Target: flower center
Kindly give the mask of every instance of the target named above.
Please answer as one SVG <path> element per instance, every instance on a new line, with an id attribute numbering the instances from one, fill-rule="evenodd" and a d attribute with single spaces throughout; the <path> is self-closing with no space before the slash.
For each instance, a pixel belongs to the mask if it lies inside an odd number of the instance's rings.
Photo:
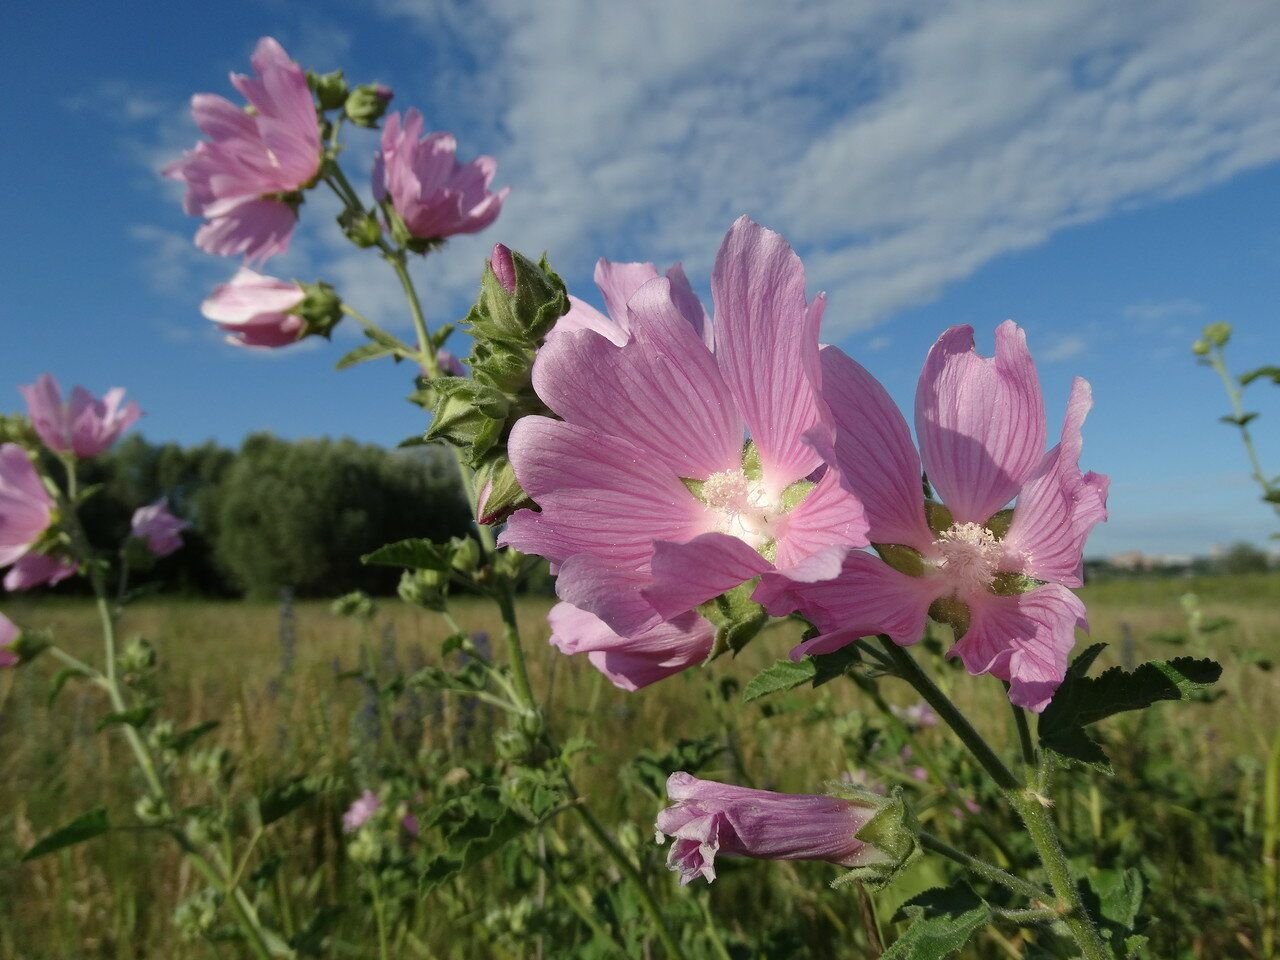
<path id="1" fill-rule="evenodd" d="M 971 523 L 952 524 L 934 543 L 941 557 L 937 562 L 938 571 L 950 580 L 959 592 L 990 588 L 1003 556 L 1003 548 L 993 533 L 981 524 Z"/>
<path id="2" fill-rule="evenodd" d="M 774 539 L 774 524 L 786 511 L 782 503 L 768 495 L 759 482 L 751 479 L 743 469 L 723 471 L 713 474 L 702 483 L 699 495 L 704 504 L 717 514 L 717 530 L 739 538 L 759 551 Z"/>

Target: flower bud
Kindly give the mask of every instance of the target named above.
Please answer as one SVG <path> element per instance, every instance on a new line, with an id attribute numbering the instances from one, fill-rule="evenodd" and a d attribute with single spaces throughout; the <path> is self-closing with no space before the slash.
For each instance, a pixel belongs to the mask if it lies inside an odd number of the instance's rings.
<path id="1" fill-rule="evenodd" d="M 446 605 L 448 575 L 439 571 L 431 570 L 418 570 L 416 571 L 404 571 L 398 586 L 398 594 L 405 602 L 435 611 L 444 610 Z"/>
<path id="2" fill-rule="evenodd" d="M 360 85 L 353 90 L 345 100 L 344 111 L 348 119 L 359 126 L 374 129 L 386 110 L 393 96 L 393 92 L 382 83 Z"/>
<path id="3" fill-rule="evenodd" d="M 332 330 L 342 318 L 342 302 L 332 286 L 323 282 L 299 284 L 304 293 L 304 298 L 294 312 L 306 321 L 306 330 L 304 335 L 318 335 L 329 337 Z"/>
<path id="4" fill-rule="evenodd" d="M 345 81 L 342 69 L 330 73 L 318 74 L 308 70 L 306 77 L 308 85 L 315 96 L 322 111 L 334 110 L 342 107 L 349 95 L 349 89 Z"/>
<path id="5" fill-rule="evenodd" d="M 344 233 L 352 243 L 361 248 L 366 248 L 376 245 L 382 236 L 382 228 L 376 218 L 368 212 L 347 208 L 339 215 L 337 220 Z"/>
<path id="6" fill-rule="evenodd" d="M 134 636 L 129 639 L 117 657 L 117 666 L 120 673 L 129 676 L 136 676 L 143 675 L 149 672 L 155 667 L 157 658 L 154 648 L 150 641 L 141 636 Z"/>
<path id="7" fill-rule="evenodd" d="M 508 294 L 514 294 L 516 290 L 516 274 L 511 250 L 503 244 L 499 243 L 494 246 L 489 261 L 489 265 L 503 288 Z"/>
<path id="8" fill-rule="evenodd" d="M 486 525 L 502 522 L 517 509 L 532 506 L 533 502 L 520 485 L 508 459 L 504 456 L 500 456 L 484 464 L 477 476 L 477 522 Z"/>
<path id="9" fill-rule="evenodd" d="M 892 881 L 915 855 L 918 849 L 918 826 L 913 815 L 903 801 L 901 788 L 895 788 L 887 797 L 846 783 L 838 783 L 831 786 L 833 794 L 869 811 L 869 818 L 858 831 L 859 838 L 880 855 L 864 858 L 860 863 L 848 864 L 854 868 L 836 883 L 859 880 L 874 888 L 878 888 Z"/>
<path id="10" fill-rule="evenodd" d="M 451 565 L 453 569 L 462 573 L 470 573 L 477 569 L 482 559 L 482 551 L 477 541 L 471 538 L 453 538 L 452 543 L 453 548 Z"/>
<path id="11" fill-rule="evenodd" d="M 471 463 L 476 466 L 500 439 L 512 402 L 498 389 L 470 379 L 460 378 L 438 378 L 430 384 L 437 392 L 437 401 L 431 424 L 426 434 L 427 440 L 444 440 L 456 446 L 470 450 Z"/>
<path id="12" fill-rule="evenodd" d="M 1219 347 L 1224 347 L 1229 340 L 1232 333 L 1232 328 L 1230 324 L 1225 322 L 1215 322 L 1204 327 L 1202 331 L 1202 336 L 1210 343 Z"/>
<path id="13" fill-rule="evenodd" d="M 478 340 L 496 340 L 519 345 L 537 345 L 555 323 L 570 308 L 564 282 L 551 269 L 545 258 L 537 264 L 522 255 L 502 247 L 486 265 L 482 281 L 480 298 L 466 319 Z"/>
<path id="14" fill-rule="evenodd" d="M 1201 357 L 1207 356 L 1211 351 L 1211 347 L 1208 341 L 1204 339 L 1197 339 L 1192 345 L 1191 349 L 1194 355 Z"/>
<path id="15" fill-rule="evenodd" d="M 362 591 L 357 590 L 338 598 L 332 602 L 330 609 L 333 614 L 367 621 L 373 617 L 375 611 L 373 602 L 369 595 Z"/>

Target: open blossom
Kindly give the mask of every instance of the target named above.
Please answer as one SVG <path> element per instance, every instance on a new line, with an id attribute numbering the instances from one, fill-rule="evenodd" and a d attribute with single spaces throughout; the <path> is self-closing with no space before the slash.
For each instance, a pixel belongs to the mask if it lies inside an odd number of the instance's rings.
<path id="1" fill-rule="evenodd" d="M 423 239 L 441 239 L 458 234 L 475 233 L 490 225 L 497 218 L 509 187 L 492 193 L 489 188 L 496 171 L 496 162 L 492 157 L 481 156 L 466 164 L 458 163 L 455 156 L 457 145 L 452 133 L 434 132 L 423 136 L 424 121 L 420 111 L 411 108 L 402 118 L 397 112 L 388 116 L 383 127 L 380 151 L 375 159 L 372 177 L 373 192 L 380 203 L 388 199 L 412 236 Z"/>
<path id="2" fill-rule="evenodd" d="M 877 808 L 834 796 L 784 794 L 701 780 L 685 772 L 671 774 L 666 788 L 673 805 L 660 812 L 655 825 L 660 841 L 663 834 L 674 839 L 668 855 L 668 867 L 680 873 L 682 886 L 701 876 L 711 883 L 716 878 L 715 861 L 718 854 L 776 860 L 821 860 L 852 868 L 887 861 L 883 851 L 857 837 L 857 833 L 875 816 Z"/>
<path id="3" fill-rule="evenodd" d="M 133 515 L 131 526 L 131 536 L 145 542 L 150 552 L 157 558 L 165 557 L 181 548 L 182 544 L 181 532 L 189 527 L 189 523 L 174 516 L 169 510 L 166 497 L 154 503 L 138 508 Z"/>
<path id="4" fill-rule="evenodd" d="M 34 384 L 18 387 L 26 401 L 32 425 L 42 442 L 54 453 L 71 454 L 83 458 L 99 455 L 111 447 L 122 433 L 141 416 L 142 411 L 135 402 L 123 403 L 125 392 L 123 388 L 111 388 L 100 400 L 79 385 L 73 389 L 69 399 L 64 402 L 60 386 L 49 373 L 41 375 Z"/>
<path id="5" fill-rule="evenodd" d="M 20 634 L 18 627 L 4 615 L 0 613 L 0 669 L 16 666 L 19 662 L 19 658 L 12 648 Z"/>
<path id="6" fill-rule="evenodd" d="M 376 813 L 381 808 L 381 799 L 372 791 L 366 789 L 351 805 L 343 815 L 342 822 L 344 831 L 350 833 L 356 831 Z"/>
<path id="7" fill-rule="evenodd" d="M 529 415 L 515 423 L 507 449 L 518 481 L 541 510 L 522 510 L 511 516 L 502 542 L 552 561 L 559 598 L 599 619 L 623 643 L 595 631 L 581 640 L 558 633 L 560 647 L 599 652 L 615 664 L 637 663 L 624 654 L 645 650 L 645 667 L 630 683 L 652 682 L 652 664 L 695 663 L 707 628 L 692 612 L 701 604 L 765 573 L 809 580 L 835 576 L 848 549 L 866 544 L 866 523 L 861 506 L 817 451 L 828 414 L 819 393 L 817 334 L 824 298 L 806 299 L 803 266 L 783 238 L 743 217 L 732 226 L 720 249 L 711 279 L 716 316 L 710 330 L 704 310 L 678 267 L 661 278 L 651 264 L 599 264 L 596 276 L 610 311 L 607 317 L 576 300 L 539 351 L 531 374 L 537 395 L 561 420 Z"/>
<path id="8" fill-rule="evenodd" d="M 862 552 L 848 554 L 839 578 L 805 586 L 778 581 L 766 607 L 777 615 L 797 608 L 824 632 L 792 653 L 827 653 L 868 634 L 885 634 L 904 646 L 922 638 L 927 615 L 953 624 L 958 640 L 947 655 L 960 658 L 971 674 L 989 673 L 1009 683 L 1012 703 L 1040 712 L 1062 681 L 1077 628 L 1088 629 L 1084 606 L 1071 589 L 1082 585 L 1083 544 L 1095 524 L 1106 519 L 1107 477 L 1080 471 L 1081 427 L 1092 402 L 1088 382 L 1078 378 L 1073 382 L 1059 444 L 1045 453 L 1046 423 L 1039 381 L 1021 329 L 1008 320 L 997 329 L 994 359 L 975 353 L 972 328 L 960 325 L 947 330 L 932 348 L 920 378 L 916 398 L 917 456 L 906 422 L 885 391 L 863 368 L 832 347 L 822 351 L 824 392 L 837 421 L 833 455 L 846 482 L 867 508 L 871 539 L 881 558 Z M 920 463 L 942 503 L 924 504 Z M 1017 497 L 1011 517 L 1004 508 Z"/>
<path id="9" fill-rule="evenodd" d="M 7 443 L 0 446 L 0 567 L 12 564 L 26 554 L 50 525 L 53 519 L 53 501 L 25 450 L 17 444 Z"/>
<path id="10" fill-rule="evenodd" d="M 6 575 L 3 581 L 4 588 L 11 592 L 19 592 L 42 586 L 53 586 L 72 576 L 77 570 L 75 563 L 62 558 L 36 553 L 27 553 L 18 558 Z"/>
<path id="11" fill-rule="evenodd" d="M 306 331 L 306 321 L 293 311 L 302 304 L 306 294 L 298 284 L 259 274 L 247 268 L 241 268 L 228 283 L 217 285 L 201 306 L 201 313 L 228 334 L 227 341 L 242 346 L 271 348 L 295 343 Z"/>
<path id="12" fill-rule="evenodd" d="M 192 99 L 192 116 L 207 138 L 162 171 L 164 176 L 185 182 L 184 210 L 190 215 L 203 217 L 207 222 L 195 233 L 198 247 L 214 255 L 241 256 L 258 263 L 287 249 L 296 221 L 295 194 L 315 179 L 321 163 L 321 145 L 315 105 L 303 71 L 273 38 L 260 38 L 251 60 L 255 77 L 231 74 L 231 82 L 253 108 L 248 111 L 215 94 L 196 94 Z"/>

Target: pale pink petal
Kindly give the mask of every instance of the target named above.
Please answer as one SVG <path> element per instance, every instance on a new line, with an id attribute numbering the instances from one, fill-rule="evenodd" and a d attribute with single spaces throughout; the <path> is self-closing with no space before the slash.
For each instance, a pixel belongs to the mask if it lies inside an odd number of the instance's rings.
<path id="1" fill-rule="evenodd" d="M 0 615 L 0 668 L 10 668 L 16 666 L 19 661 L 17 654 L 10 648 L 18 638 L 20 631 L 16 625 L 1 613 Z"/>
<path id="2" fill-rule="evenodd" d="M 1088 381 L 1078 378 L 1073 383 L 1067 407 L 1060 443 L 1045 455 L 1036 473 L 1019 493 L 1013 519 L 1004 541 L 1010 569 L 1019 569 L 1034 579 L 1056 582 L 1068 587 L 1083 586 L 1083 545 L 1093 527 L 1107 518 L 1106 501 L 1109 479 L 1096 473 L 1082 474 L 1078 465 L 1082 444 L 1081 428 L 1093 401 Z"/>
<path id="3" fill-rule="evenodd" d="M 800 504 L 783 518 L 776 544 L 775 566 L 784 573 L 810 556 L 830 547 L 863 547 L 867 545 L 867 523 L 862 504 L 844 485 L 838 470 L 829 467 L 823 476 Z"/>
<path id="4" fill-rule="evenodd" d="M 62 559 L 42 554 L 27 553 L 17 560 L 4 578 L 3 585 L 8 592 L 19 592 L 45 585 L 53 586 L 73 575 L 77 569 L 75 564 Z"/>
<path id="5" fill-rule="evenodd" d="M 259 274 L 247 268 L 240 268 L 229 282 L 217 285 L 201 305 L 201 312 L 208 319 L 224 325 L 250 324 L 263 314 L 283 314 L 298 306 L 304 299 L 304 292 L 298 284 Z"/>
<path id="6" fill-rule="evenodd" d="M 272 200 L 255 200 L 239 204 L 229 212 L 206 223 L 197 230 L 195 241 L 197 246 L 211 254 L 225 256 L 242 256 L 249 262 L 259 262 L 286 251 L 297 219 L 293 207 L 283 202 Z"/>
<path id="7" fill-rule="evenodd" d="M 671 296 L 680 312 L 693 327 L 697 335 L 710 350 L 714 350 L 714 339 L 712 325 L 700 300 L 694 292 L 679 262 L 668 269 L 665 275 L 671 283 Z"/>
<path id="8" fill-rule="evenodd" d="M 929 606 L 947 587 L 939 578 L 909 576 L 892 568 L 877 557 L 865 552 L 851 552 L 846 556 L 840 575 L 833 579 L 810 583 L 798 583 L 780 574 L 765 574 L 753 597 L 773 616 L 782 616 L 797 611 L 820 630 L 822 634 L 792 649 L 793 660 L 808 654 L 829 653 L 865 636 L 885 634 L 902 646 L 913 644 L 923 636 Z"/>
<path id="9" fill-rule="evenodd" d="M 641 592 L 662 617 L 669 619 L 680 615 L 742 583 L 772 569 L 772 565 L 744 541 L 722 533 L 710 532 L 684 542 L 659 541 L 655 546 L 651 569 L 654 583 Z"/>
<path id="10" fill-rule="evenodd" d="M 47 372 L 38 377 L 34 384 L 19 386 L 18 390 L 26 401 L 33 428 L 43 443 L 54 453 L 72 453 L 69 408 L 64 405 L 61 390 L 56 380 Z"/>
<path id="11" fill-rule="evenodd" d="M 812 310 L 806 299 L 804 269 L 798 257 L 782 237 L 743 216 L 731 227 L 718 253 L 712 275 L 715 347 L 718 364 L 760 454 L 766 488 L 775 493 L 810 473 L 821 461 L 804 435 L 822 420 L 815 376 L 818 368 L 817 323 L 822 312 L 819 298 Z"/>
<path id="12" fill-rule="evenodd" d="M 608 317 L 589 304 L 570 294 L 569 299 L 570 307 L 567 313 L 560 317 L 547 340 L 548 344 L 556 336 L 562 333 L 583 330 L 588 330 L 598 334 L 617 346 L 624 346 L 630 339 L 629 326 Z"/>
<path id="13" fill-rule="evenodd" d="M 551 410 L 570 423 L 629 441 L 678 476 L 703 479 L 719 471 L 738 468 L 744 430 L 712 357 L 671 298 L 670 281 L 660 277 L 647 283 L 633 296 L 630 306 L 632 340 L 622 348 L 593 333 L 582 331 L 555 335 L 539 352 L 533 368 L 533 386 Z"/>
<path id="14" fill-rule="evenodd" d="M 659 626 L 663 619 L 643 594 L 643 590 L 652 584 L 651 576 L 636 564 L 621 564 L 586 553 L 577 553 L 553 568 L 556 578 L 556 594 L 562 600 L 599 618 L 616 634 L 631 638 L 638 637 Z"/>
<path id="15" fill-rule="evenodd" d="M 861 366 L 835 347 L 826 347 L 821 350 L 823 396 L 829 408 L 835 429 L 833 458 L 846 485 L 862 503 L 869 526 L 868 537 L 873 543 L 906 545 L 926 554 L 932 551 L 933 535 L 925 519 L 920 459 L 911 440 L 908 424 L 884 388 Z"/>
<path id="16" fill-rule="evenodd" d="M 53 502 L 27 452 L 16 443 L 0 444 L 0 566 L 9 565 L 26 553 L 48 527 L 52 519 Z"/>
<path id="17" fill-rule="evenodd" d="M 647 282 L 659 276 L 653 263 L 614 262 L 601 258 L 597 262 L 594 273 L 594 279 L 603 296 L 609 316 L 621 323 L 628 317 L 627 305 L 633 295 Z"/>
<path id="18" fill-rule="evenodd" d="M 520 484 L 542 511 L 521 510 L 511 517 L 502 539 L 520 550 L 561 562 L 576 553 L 588 553 L 616 563 L 644 565 L 652 554 L 654 540 L 687 541 L 708 528 L 708 513 L 669 469 L 624 439 L 603 435 L 565 422 L 534 416 L 518 420 L 509 441 L 509 457 Z"/>
<path id="19" fill-rule="evenodd" d="M 1042 394 L 1023 330 L 1009 320 L 997 327 L 995 358 L 979 357 L 974 348 L 972 327 L 954 326 L 943 334 L 931 350 L 919 381 L 916 399 L 916 429 L 924 464 L 929 480 L 958 523 L 971 522 L 982 524 L 1011 501 L 1025 482 L 1033 475 L 1043 456 L 1046 431 Z"/>
<path id="20" fill-rule="evenodd" d="M 715 636 L 714 627 L 702 617 L 692 613 L 660 625 L 633 638 L 621 637 L 593 614 L 566 603 L 558 603 L 547 617 L 552 630 L 550 642 L 566 654 L 587 653 L 592 664 L 621 689 L 633 691 L 703 662 L 710 652 Z"/>
<path id="21" fill-rule="evenodd" d="M 1064 677 L 1077 628 L 1088 631 L 1085 606 L 1075 594 L 1059 584 L 1046 584 L 1024 594 L 1013 596 L 998 596 L 984 592 L 964 597 L 970 609 L 970 624 L 964 635 L 948 652 L 947 657 L 959 657 L 971 675 L 988 673 L 1011 684 L 1008 697 L 1012 703 L 1038 713 L 1045 709 Z"/>

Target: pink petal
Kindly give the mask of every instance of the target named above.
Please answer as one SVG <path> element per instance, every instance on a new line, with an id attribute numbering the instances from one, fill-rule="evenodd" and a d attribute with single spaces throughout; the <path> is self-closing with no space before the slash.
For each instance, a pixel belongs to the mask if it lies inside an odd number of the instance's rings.
<path id="1" fill-rule="evenodd" d="M 865 636 L 886 634 L 900 645 L 912 645 L 923 636 L 929 606 L 946 588 L 940 578 L 907 576 L 869 553 L 853 551 L 846 556 L 839 577 L 812 583 L 798 583 L 780 574 L 766 574 L 753 596 L 773 616 L 784 616 L 797 610 L 821 631 L 821 635 L 799 645 L 790 652 L 794 660 L 808 654 L 830 653 Z"/>
<path id="2" fill-rule="evenodd" d="M 784 518 L 782 529 L 776 541 L 775 566 L 784 573 L 810 556 L 830 547 L 863 547 L 867 545 L 867 523 L 863 507 L 859 500 L 846 489 L 838 470 L 830 467 L 805 499 Z"/>
<path id="3" fill-rule="evenodd" d="M 680 312 L 690 324 L 709 350 L 714 350 L 714 337 L 711 323 L 700 300 L 694 292 L 680 263 L 676 263 L 666 271 L 666 277 L 671 283 L 671 296 Z"/>
<path id="4" fill-rule="evenodd" d="M 20 630 L 15 624 L 2 614 L 0 614 L 0 668 L 9 668 L 15 666 L 19 661 L 18 656 L 9 649 L 19 636 Z"/>
<path id="5" fill-rule="evenodd" d="M 566 421 L 597 432 L 623 438 L 669 469 L 674 476 L 703 479 L 716 472 L 735 468 L 740 464 L 743 428 L 713 358 L 672 300 L 670 280 L 659 278 L 647 283 L 630 301 L 632 340 L 621 348 L 590 331 L 569 332 L 550 338 L 539 352 L 533 370 L 533 384 L 541 400 Z"/>
<path id="6" fill-rule="evenodd" d="M 210 254 L 225 256 L 242 256 L 249 262 L 261 262 L 272 256 L 286 251 L 297 219 L 292 207 L 285 203 L 272 200 L 255 200 L 240 204 L 228 213 L 205 223 L 196 233 L 195 244 Z"/>
<path id="7" fill-rule="evenodd" d="M 558 603 L 547 617 L 552 630 L 550 642 L 566 654 L 587 653 L 591 663 L 621 689 L 634 691 L 704 661 L 710 652 L 715 632 L 714 627 L 702 617 L 692 614 L 666 622 L 634 638 L 625 638 L 615 633 L 600 619 L 567 603 Z"/>
<path id="8" fill-rule="evenodd" d="M 641 592 L 662 617 L 669 619 L 680 615 L 742 583 L 772 569 L 772 565 L 743 540 L 721 533 L 711 531 L 686 542 L 657 542 L 652 562 L 653 585 Z"/>
<path id="9" fill-rule="evenodd" d="M 208 319 L 224 325 L 237 325 L 251 323 L 264 314 L 279 314 L 288 312 L 303 302 L 304 294 L 298 284 L 261 275 L 243 266 L 229 282 L 216 286 L 201 305 L 201 312 Z"/>
<path id="10" fill-rule="evenodd" d="M 861 366 L 835 347 L 824 347 L 821 352 L 823 396 L 829 406 L 835 430 L 833 458 L 846 485 L 862 503 L 869 526 L 868 537 L 873 543 L 906 545 L 926 554 L 932 551 L 933 536 L 925 518 L 920 459 L 911 440 L 908 424 L 884 388 Z"/>
<path id="11" fill-rule="evenodd" d="M 643 590 L 653 584 L 650 575 L 635 564 L 621 564 L 586 553 L 577 553 L 553 568 L 556 578 L 556 593 L 560 599 L 599 618 L 614 633 L 627 638 L 638 637 L 660 626 L 663 618 L 643 594 Z"/>
<path id="12" fill-rule="evenodd" d="M 1046 454 L 1037 471 L 1020 492 L 1012 522 L 1004 542 L 1011 563 L 1018 563 L 1022 571 L 1034 579 L 1056 582 L 1068 587 L 1080 587 L 1083 583 L 1083 552 L 1085 542 L 1094 525 L 1107 519 L 1106 500 L 1109 481 L 1106 476 L 1093 473 L 1082 475 L 1078 465 L 1082 444 L 1081 427 L 1093 403 L 1088 381 L 1078 378 L 1073 383 L 1067 407 L 1060 443 Z"/>
<path id="13" fill-rule="evenodd" d="M 62 392 L 56 380 L 49 373 L 44 373 L 31 385 L 18 386 L 18 390 L 26 401 L 33 428 L 43 443 L 54 453 L 72 453 L 69 409 L 63 404 Z"/>
<path id="14" fill-rule="evenodd" d="M 660 276 L 652 263 L 612 262 L 601 257 L 597 262 L 594 273 L 594 279 L 604 298 L 608 315 L 618 322 L 625 324 L 628 316 L 627 305 L 633 295 L 647 282 Z"/>
<path id="15" fill-rule="evenodd" d="M 1075 594 L 1059 584 L 1046 584 L 1027 593 L 1014 596 L 1000 596 L 984 593 L 964 597 L 970 608 L 970 625 L 964 635 L 948 652 L 947 657 L 959 657 L 971 675 L 989 673 L 1011 684 L 1008 697 L 1012 703 L 1038 713 L 1043 710 L 1064 678 L 1070 652 L 1075 644 L 1075 629 L 1088 630 L 1085 606 Z"/>
<path id="16" fill-rule="evenodd" d="M 10 565 L 24 555 L 51 523 L 53 502 L 29 456 L 21 446 L 13 443 L 0 444 L 0 566 Z"/>
<path id="17" fill-rule="evenodd" d="M 954 326 L 944 333 L 931 350 L 919 381 L 916 399 L 916 430 L 927 476 L 957 522 L 983 523 L 1009 503 L 1038 467 L 1044 451 L 1046 429 L 1041 390 L 1023 330 L 1007 320 L 996 329 L 996 354 L 994 359 L 979 356 L 974 349 L 972 327 Z"/>
<path id="18" fill-rule="evenodd" d="M 813 471 L 820 459 L 803 435 L 821 421 L 817 382 L 817 328 L 822 311 L 820 297 L 811 309 L 806 299 L 804 269 L 798 257 L 782 237 L 743 216 L 731 227 L 718 252 L 712 276 L 716 355 L 724 380 L 733 394 L 751 436 L 760 452 L 766 487 L 776 492 Z"/>
<path id="19" fill-rule="evenodd" d="M 12 592 L 23 591 L 46 585 L 53 586 L 73 575 L 77 569 L 76 565 L 61 559 L 41 554 L 27 553 L 17 560 L 4 578 L 3 585 L 6 590 Z"/>
<path id="20" fill-rule="evenodd" d="M 513 515 L 503 535 L 503 542 L 560 563 L 577 553 L 587 553 L 615 563 L 645 565 L 652 554 L 654 540 L 688 541 L 708 528 L 708 513 L 669 469 L 626 440 L 605 435 L 565 422 L 533 416 L 520 419 L 512 430 L 508 454 L 520 484 L 541 508 L 541 512 L 522 510 Z"/>

